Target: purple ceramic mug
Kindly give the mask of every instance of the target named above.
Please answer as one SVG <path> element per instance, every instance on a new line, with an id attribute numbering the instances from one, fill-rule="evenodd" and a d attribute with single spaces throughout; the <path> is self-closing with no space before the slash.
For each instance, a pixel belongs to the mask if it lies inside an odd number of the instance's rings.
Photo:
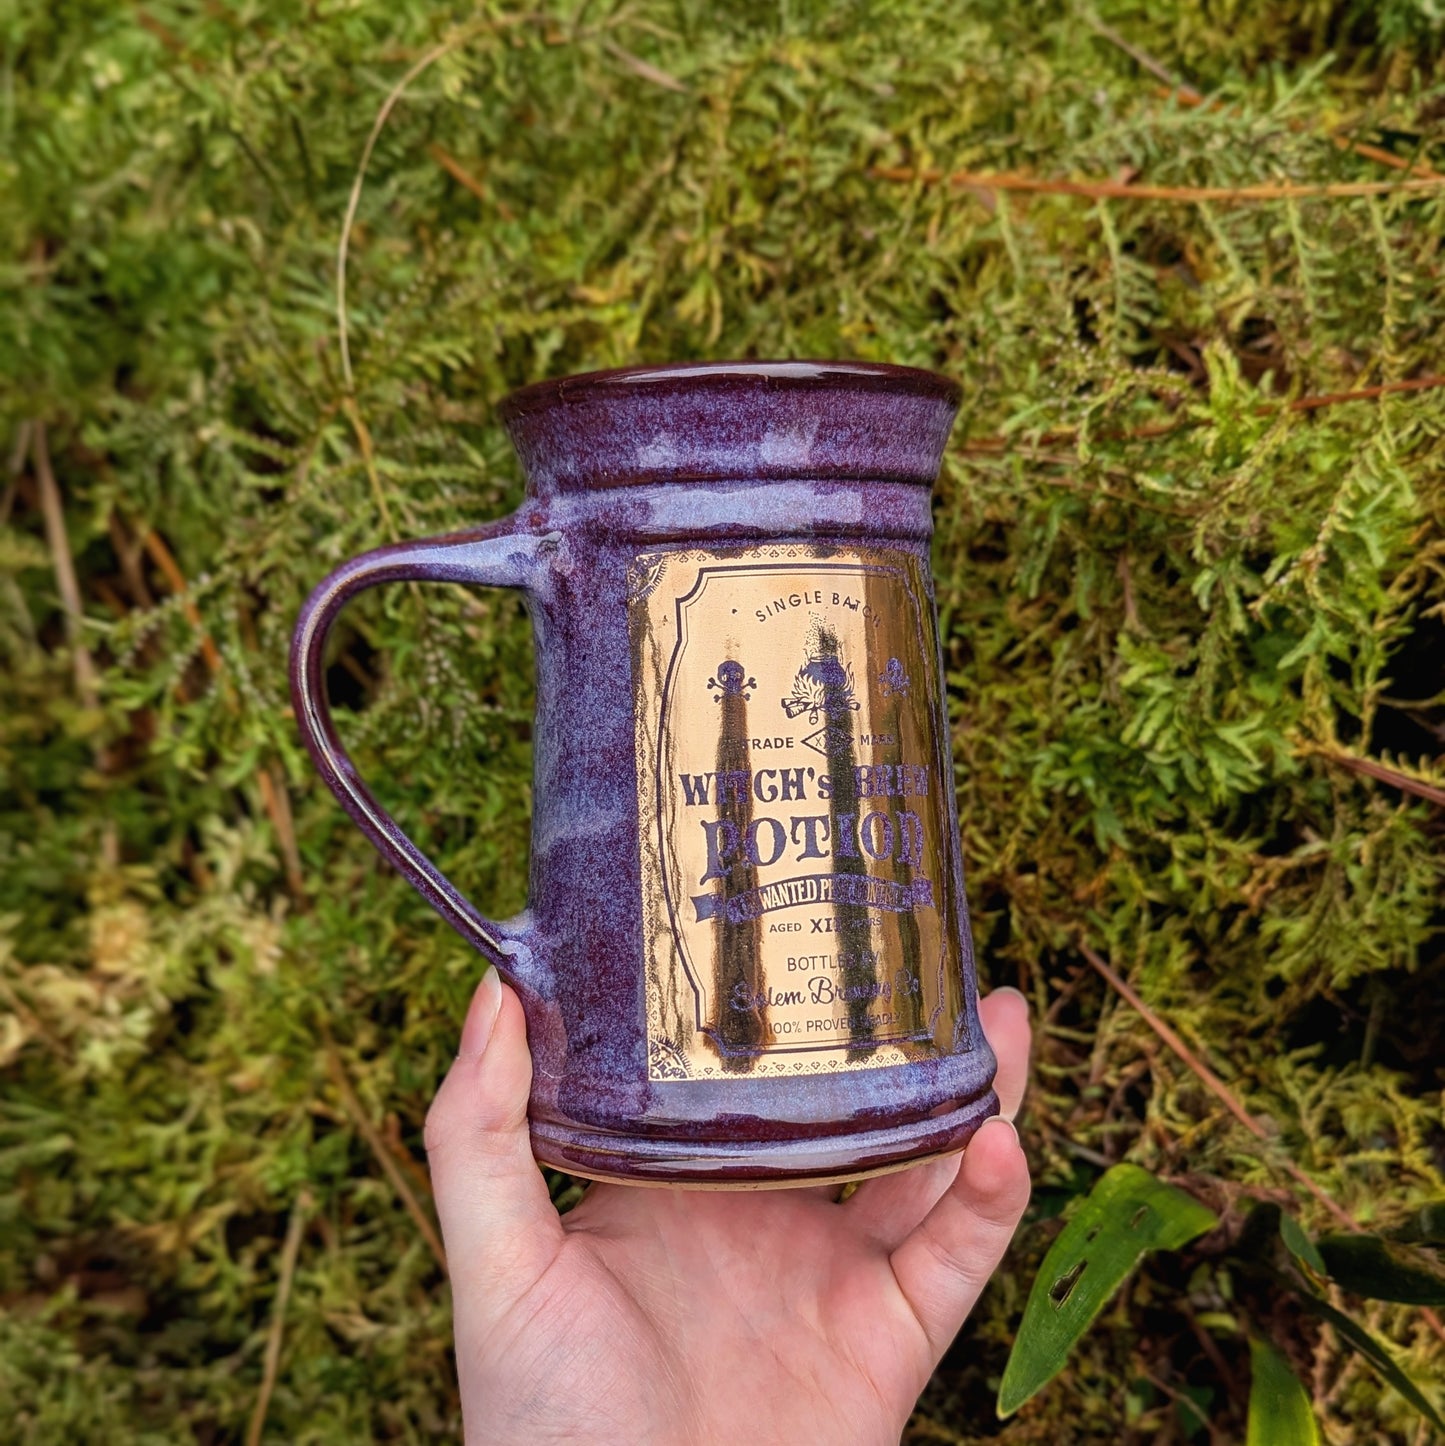
<path id="1" fill-rule="evenodd" d="M 535 1065 L 529 1124 L 538 1160 L 577 1175 L 634 1182 L 749 1185 L 856 1178 L 961 1147 L 996 1106 L 993 1056 L 979 1026 L 930 564 L 931 490 L 960 396 L 951 380 L 910 368 L 835 362 L 745 362 L 626 369 L 535 384 L 507 398 L 501 413 L 527 473 L 526 501 L 514 516 L 453 535 L 380 548 L 342 565 L 316 589 L 300 617 L 292 654 L 292 687 L 302 736 L 328 785 L 377 848 L 521 995 Z M 326 703 L 322 652 L 339 609 L 361 589 L 408 579 L 520 588 L 536 627 L 538 705 L 529 908 L 503 923 L 486 919 L 452 886 L 369 793 L 337 738 Z"/>

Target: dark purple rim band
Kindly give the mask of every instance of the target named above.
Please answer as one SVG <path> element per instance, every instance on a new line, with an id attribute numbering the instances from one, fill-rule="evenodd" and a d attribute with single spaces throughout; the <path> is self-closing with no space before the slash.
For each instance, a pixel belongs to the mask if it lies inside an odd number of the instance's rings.
<path id="1" fill-rule="evenodd" d="M 683 385 L 691 392 L 755 388 L 769 392 L 826 390 L 900 394 L 934 399 L 956 409 L 963 396 L 961 385 L 947 376 L 916 367 L 866 362 L 804 359 L 682 362 L 611 369 L 535 382 L 510 393 L 497 406 L 504 423 L 526 413 L 576 402 L 635 396 Z"/>

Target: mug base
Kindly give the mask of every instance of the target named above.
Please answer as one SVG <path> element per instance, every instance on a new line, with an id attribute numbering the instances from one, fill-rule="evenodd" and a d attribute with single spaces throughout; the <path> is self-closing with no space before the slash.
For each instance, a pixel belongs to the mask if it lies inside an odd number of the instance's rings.
<path id="1" fill-rule="evenodd" d="M 647 1189 L 681 1189 L 701 1191 L 741 1192 L 839 1186 L 897 1173 L 964 1151 L 960 1148 L 920 1155 L 871 1169 L 850 1171 L 830 1176 L 807 1176 L 719 1180 L 668 1179 L 603 1173 L 554 1163 L 536 1155 L 539 1164 L 591 1182 L 623 1185 Z"/>
<path id="2" fill-rule="evenodd" d="M 930 1159 L 961 1151 L 982 1123 L 999 1112 L 998 1096 L 990 1089 L 945 1115 L 929 1117 L 901 1126 L 809 1139 L 718 1141 L 624 1137 L 534 1122 L 531 1131 L 533 1153 L 539 1164 L 568 1174 L 604 1183 L 696 1189 L 751 1190 L 842 1184 L 896 1172 Z"/>

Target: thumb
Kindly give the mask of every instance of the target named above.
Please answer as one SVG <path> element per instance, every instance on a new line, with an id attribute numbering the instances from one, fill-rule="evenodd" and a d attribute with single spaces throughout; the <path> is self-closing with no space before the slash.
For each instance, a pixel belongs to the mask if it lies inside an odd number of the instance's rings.
<path id="1" fill-rule="evenodd" d="M 514 992 L 503 984 L 495 969 L 488 969 L 475 993 L 462 1031 L 460 1051 L 427 1114 L 425 1139 L 438 1214 L 446 1246 L 456 1313 L 497 1318 L 529 1289 L 553 1261 L 563 1238 L 560 1222 L 530 1148 L 526 1113 L 532 1073 L 522 1008 Z"/>

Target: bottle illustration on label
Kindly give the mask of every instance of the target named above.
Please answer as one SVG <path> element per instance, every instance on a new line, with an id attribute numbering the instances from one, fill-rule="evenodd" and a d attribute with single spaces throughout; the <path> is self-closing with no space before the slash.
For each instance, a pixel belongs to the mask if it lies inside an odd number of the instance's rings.
<path id="1" fill-rule="evenodd" d="M 926 558 L 911 551 L 796 544 L 732 550 L 657 551 L 637 557 L 630 572 L 629 619 L 634 684 L 649 1073 L 656 1080 L 818 1073 L 888 1065 L 965 1048 L 957 850 L 948 804 L 952 778 L 947 739 L 934 731 L 942 687 Z"/>

